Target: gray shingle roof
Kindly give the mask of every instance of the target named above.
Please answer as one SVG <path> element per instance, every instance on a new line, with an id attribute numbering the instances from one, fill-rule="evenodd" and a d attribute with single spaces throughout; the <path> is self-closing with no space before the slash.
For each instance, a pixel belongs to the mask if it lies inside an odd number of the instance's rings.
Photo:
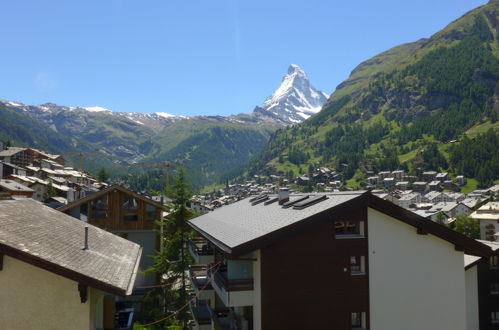
<path id="1" fill-rule="evenodd" d="M 292 208 L 284 208 L 276 202 L 266 205 L 262 203 L 252 206 L 249 198 L 219 209 L 191 220 L 188 224 L 225 253 L 235 256 L 242 255 L 278 240 L 291 233 L 298 233 L 305 228 L 324 220 L 329 220 L 331 215 L 340 214 L 356 209 L 366 207 L 375 209 L 416 228 L 423 233 L 428 233 L 454 244 L 456 249 L 463 250 L 467 255 L 490 256 L 492 252 L 489 247 L 453 230 L 415 214 L 368 192 L 341 192 L 337 193 L 318 194 L 328 196 L 326 200 L 299 210 Z M 291 195 L 291 201 L 297 199 L 301 195 Z M 269 196 L 269 201 L 274 197 Z"/>
<path id="2" fill-rule="evenodd" d="M 10 180 L 6 180 L 0 179 L 0 188 L 2 188 L 8 191 L 15 192 L 34 192 L 34 190 L 26 186 L 15 181 Z"/>
<path id="3" fill-rule="evenodd" d="M 9 147 L 8 149 L 0 151 L 0 157 L 9 157 L 14 155 L 22 151 L 27 150 L 26 148 Z"/>
<path id="4" fill-rule="evenodd" d="M 215 239 L 231 249 L 251 241 L 255 239 L 306 219 L 314 215 L 360 196 L 361 192 L 351 192 L 338 194 L 332 193 L 327 193 L 328 199 L 300 210 L 289 208 L 284 209 L 277 202 L 267 205 L 263 203 L 252 206 L 250 200 L 246 199 L 224 207 L 215 210 L 209 213 L 196 218 L 190 221 L 190 225 Z M 306 194 L 292 195 L 290 201 L 305 196 Z"/>
<path id="5" fill-rule="evenodd" d="M 38 202 L 31 200 L 6 200 L 0 202 L 0 252 L 46 269 L 79 282 L 104 291 L 121 295 L 130 294 L 133 287 L 141 253 L 141 247 L 134 243 L 45 206 Z M 85 226 L 89 226 L 89 250 L 83 250 Z"/>

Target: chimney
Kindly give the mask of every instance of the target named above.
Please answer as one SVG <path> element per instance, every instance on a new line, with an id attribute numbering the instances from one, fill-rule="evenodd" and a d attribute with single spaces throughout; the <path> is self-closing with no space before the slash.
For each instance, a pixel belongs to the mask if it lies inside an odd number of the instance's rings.
<path id="1" fill-rule="evenodd" d="M 88 242 L 88 231 L 89 227 L 87 226 L 85 226 L 85 231 L 84 242 L 84 246 L 83 250 L 87 250 L 89 249 Z"/>
<path id="2" fill-rule="evenodd" d="M 289 201 L 289 189 L 287 188 L 280 188 L 279 191 L 278 195 L 279 205 L 285 204 L 284 203 Z"/>

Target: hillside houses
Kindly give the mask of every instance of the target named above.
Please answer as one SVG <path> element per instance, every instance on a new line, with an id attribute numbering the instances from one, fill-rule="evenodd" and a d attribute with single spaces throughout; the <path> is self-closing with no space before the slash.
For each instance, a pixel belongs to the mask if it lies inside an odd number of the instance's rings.
<path id="1" fill-rule="evenodd" d="M 9 147 L 8 149 L 0 151 L 0 178 L 10 182 L 14 182 L 27 187 L 33 191 L 31 198 L 40 201 L 44 201 L 48 190 L 53 189 L 52 197 L 62 204 L 66 204 L 80 198 L 84 197 L 87 192 L 93 192 L 98 190 L 94 185 L 98 182 L 88 175 L 65 165 L 66 161 L 61 155 L 52 155 L 43 151 L 31 148 L 23 148 Z"/>

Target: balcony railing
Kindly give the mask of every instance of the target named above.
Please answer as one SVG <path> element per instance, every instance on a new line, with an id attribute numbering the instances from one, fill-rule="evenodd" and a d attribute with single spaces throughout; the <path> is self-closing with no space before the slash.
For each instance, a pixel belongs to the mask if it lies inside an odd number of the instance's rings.
<path id="1" fill-rule="evenodd" d="M 189 241 L 189 245 L 197 254 L 202 256 L 205 255 L 213 255 L 214 252 L 212 247 L 208 244 L 207 240 L 203 238 L 190 238 Z"/>
<path id="2" fill-rule="evenodd" d="M 209 276 L 207 272 L 207 268 L 206 266 L 198 265 L 193 265 L 189 266 L 189 275 L 193 284 L 194 287 L 198 290 L 202 289 L 207 290 L 211 290 L 213 289 L 211 285 L 211 283 L 209 283 Z"/>
<path id="3" fill-rule="evenodd" d="M 209 276 L 213 277 L 213 279 L 216 285 L 228 291 L 248 291 L 253 290 L 253 286 L 254 282 L 253 279 L 228 279 L 226 269 L 224 272 L 223 268 L 218 269 L 214 268 L 209 270 Z"/>
<path id="4" fill-rule="evenodd" d="M 206 264 L 214 262 L 214 251 L 212 247 L 208 243 L 206 239 L 202 238 L 190 238 L 188 241 L 188 245 L 190 253 L 194 260 L 196 264 Z"/>
<path id="5" fill-rule="evenodd" d="M 212 314 L 211 309 L 208 302 L 204 300 L 191 300 L 190 304 L 190 308 L 192 316 L 193 316 L 194 320 L 198 326 L 209 324 L 211 324 L 212 320 Z"/>

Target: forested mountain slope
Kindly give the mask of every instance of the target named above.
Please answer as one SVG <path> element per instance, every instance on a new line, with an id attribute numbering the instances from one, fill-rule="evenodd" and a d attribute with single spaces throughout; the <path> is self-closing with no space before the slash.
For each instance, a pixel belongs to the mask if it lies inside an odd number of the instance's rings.
<path id="1" fill-rule="evenodd" d="M 364 170 L 387 170 L 404 167 L 413 172 L 432 165 L 422 157 L 425 150 L 436 144 L 439 153 L 449 162 L 440 168 L 458 172 L 463 169 L 451 161 L 455 155 L 448 142 L 462 139 L 466 132 L 471 132 L 477 127 L 497 129 L 499 85 L 499 47 L 497 39 L 497 32 L 499 17 L 499 1 L 491 1 L 486 5 L 471 11 L 428 39 L 424 39 L 396 47 L 360 64 L 346 81 L 339 85 L 320 112 L 303 123 L 292 128 L 279 130 L 272 138 L 264 152 L 253 160 L 245 171 L 245 175 L 278 173 L 291 175 L 306 172 L 310 166 L 328 165 L 344 171 L 344 178 L 361 181 Z M 484 159 L 490 166 L 489 176 L 494 179 L 499 178 L 498 165 Z M 467 173 L 472 177 L 478 177 L 477 169 Z M 497 153 L 497 148 L 489 152 Z"/>

